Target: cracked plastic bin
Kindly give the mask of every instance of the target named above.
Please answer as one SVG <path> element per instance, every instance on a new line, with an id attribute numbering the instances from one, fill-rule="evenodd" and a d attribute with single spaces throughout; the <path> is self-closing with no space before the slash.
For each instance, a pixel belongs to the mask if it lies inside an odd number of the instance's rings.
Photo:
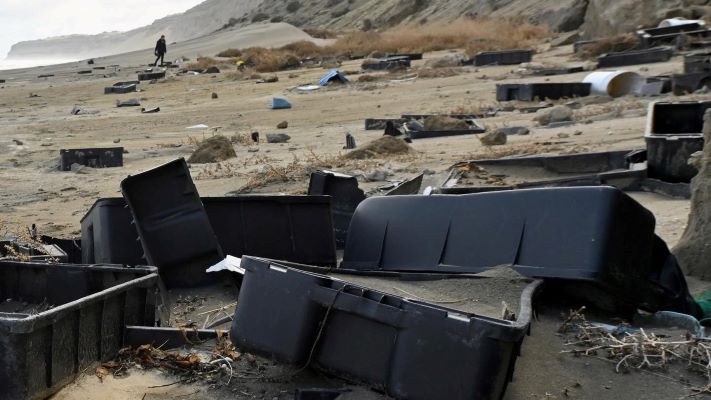
<path id="1" fill-rule="evenodd" d="M 167 287 L 190 287 L 203 286 L 216 283 L 220 280 L 220 274 L 207 274 L 204 270 L 225 258 L 191 177 L 185 160 L 181 158 L 145 172 L 128 177 L 121 182 L 121 190 L 131 212 L 148 264 L 155 265 Z"/>
<path id="2" fill-rule="evenodd" d="M 345 245 L 347 233 L 352 216 L 358 205 L 366 198 L 364 193 L 358 186 L 358 182 L 356 177 L 335 172 L 325 171 L 316 171 L 311 174 L 308 190 L 308 195 L 327 195 L 332 197 L 332 201 L 331 205 L 332 209 L 335 240 L 338 249 L 343 249 Z"/>
<path id="3" fill-rule="evenodd" d="M 0 262 L 0 298 L 4 299 L 0 307 L 0 385 L 3 399 L 10 400 L 42 399 L 46 398 L 74 379 L 79 374 L 94 363 L 111 360 L 122 346 L 125 325 L 154 325 L 156 316 L 157 270 L 152 267 L 129 268 L 115 265 L 81 265 L 9 262 Z"/>
<path id="4" fill-rule="evenodd" d="M 534 281 L 526 286 L 521 295 L 518 319 L 514 321 L 479 316 L 429 303 L 405 299 L 322 275 L 298 270 L 270 261 L 245 256 L 241 264 L 245 272 L 230 336 L 235 346 L 302 367 L 310 358 L 313 366 L 327 372 L 383 390 L 390 396 L 401 399 L 501 399 L 512 374 L 522 341 L 529 328 L 531 313 L 531 300 L 540 282 Z"/>
<path id="5" fill-rule="evenodd" d="M 703 118 L 705 111 L 711 108 L 711 101 L 690 101 L 688 102 L 653 102 L 649 107 L 645 137 L 648 155 L 648 171 L 650 177 L 669 182 L 689 182 L 698 172 L 696 168 L 688 164 L 688 160 L 693 153 L 703 150 L 704 143 L 703 130 Z"/>
<path id="6" fill-rule="evenodd" d="M 340 269 L 372 273 L 377 272 L 439 273 L 444 274 L 478 273 L 499 265 L 513 265 L 515 270 L 525 276 L 563 280 L 571 282 L 590 282 L 603 290 L 619 308 L 644 307 L 650 287 L 656 261 L 651 251 L 657 239 L 654 234 L 655 220 L 653 214 L 622 191 L 611 187 L 573 187 L 518 190 L 462 195 L 381 197 L 367 199 L 360 204 L 351 221 L 346 247 Z"/>
<path id="7" fill-rule="evenodd" d="M 322 266 L 336 266 L 336 253 L 333 235 L 333 226 L 330 208 L 330 196 L 284 196 L 278 195 L 262 196 L 208 197 L 201 198 L 211 225 L 224 253 L 239 257 L 246 254 L 298 263 Z M 147 261 L 142 258 L 143 249 L 131 220 L 131 214 L 123 198 L 99 199 L 82 219 L 82 250 L 84 263 L 117 263 L 129 265 L 143 265 Z"/>

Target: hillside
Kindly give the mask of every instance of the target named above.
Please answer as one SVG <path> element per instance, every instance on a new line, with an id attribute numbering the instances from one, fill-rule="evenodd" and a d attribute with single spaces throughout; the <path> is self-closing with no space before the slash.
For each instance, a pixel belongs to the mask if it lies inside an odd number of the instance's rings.
<path id="1" fill-rule="evenodd" d="M 97 35 L 77 35 L 23 42 L 13 45 L 7 59 L 62 57 L 85 58 L 115 54 L 152 47 L 159 34 L 165 34 L 170 42 L 179 42 L 210 34 L 225 27 L 240 27 L 259 22 L 285 22 L 303 28 L 322 28 L 334 30 L 364 29 L 380 29 L 403 24 L 417 24 L 427 22 L 449 21 L 462 17 L 521 17 L 536 23 L 548 24 L 556 31 L 580 30 L 583 37 L 590 38 L 628 31 L 641 26 L 649 26 L 668 16 L 703 17 L 710 15 L 711 0 L 446 0 L 290 0 L 208 0 L 182 14 L 173 15 L 156 21 L 151 25 L 126 32 L 116 32 Z"/>

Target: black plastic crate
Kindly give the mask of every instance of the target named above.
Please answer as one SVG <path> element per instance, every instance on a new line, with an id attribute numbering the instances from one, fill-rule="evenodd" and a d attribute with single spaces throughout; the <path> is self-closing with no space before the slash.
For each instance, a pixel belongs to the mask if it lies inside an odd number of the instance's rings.
<path id="1" fill-rule="evenodd" d="M 480 316 L 428 303 L 386 294 L 326 276 L 302 271 L 269 261 L 245 257 L 241 264 L 245 271 L 230 335 L 232 342 L 242 349 L 301 366 L 310 361 L 312 366 L 351 380 L 362 382 L 385 391 L 391 397 L 405 399 L 501 399 L 513 374 L 515 362 L 531 319 L 531 300 L 540 282 L 530 283 L 521 295 L 521 305 L 516 322 Z"/>
<path id="2" fill-rule="evenodd" d="M 711 106 L 711 101 L 699 102 L 689 101 L 691 102 L 656 102 L 651 104 L 649 110 L 645 140 L 647 144 L 648 160 L 648 173 L 650 177 L 669 182 L 689 182 L 698 172 L 694 167 L 688 164 L 689 157 L 695 152 L 703 150 L 704 143 L 703 130 L 703 115 Z"/>
<path id="3" fill-rule="evenodd" d="M 634 303 L 649 272 L 655 222 L 653 214 L 620 190 L 609 187 L 562 188 L 519 190 L 456 196 L 403 196 L 366 199 L 356 210 L 351 223 L 341 268 L 368 271 L 432 272 L 449 273 L 476 273 L 498 265 L 513 265 L 522 274 L 535 277 L 571 279 L 598 282 L 627 297 L 627 301 Z"/>
<path id="4" fill-rule="evenodd" d="M 71 171 L 71 164 L 77 164 L 94 168 L 100 168 L 119 167 L 123 166 L 123 147 L 116 147 L 112 148 L 97 148 L 75 149 L 64 149 L 60 150 L 60 164 L 59 169 L 63 171 Z"/>
<path id="5" fill-rule="evenodd" d="M 330 198 L 325 196 L 239 196 L 235 197 L 209 197 L 201 198 L 213 230 L 224 253 L 239 257 L 246 254 L 298 263 L 326 266 L 334 266 L 336 262 L 330 206 Z M 123 198 L 99 199 L 82 219 L 82 250 L 84 263 L 119 263 L 129 265 L 142 265 L 147 262 L 143 257 L 143 249 L 134 226 L 131 222 L 132 216 Z"/>
<path id="6" fill-rule="evenodd" d="M 204 271 L 212 265 L 224 259 L 224 256 L 189 172 L 185 159 L 181 158 L 156 168 L 124 179 L 121 183 L 121 190 L 131 212 L 148 263 L 157 267 L 167 287 L 191 287 L 212 284 L 218 277 L 214 274 L 208 274 Z"/>
<path id="7" fill-rule="evenodd" d="M 381 71 L 389 71 L 396 70 L 407 69 L 411 67 L 411 59 L 408 57 L 392 57 L 371 61 L 365 61 L 362 65 L 362 70 Z"/>
<path id="8" fill-rule="evenodd" d="M 692 73 L 707 72 L 711 72 L 711 53 L 705 52 L 701 53 L 695 53 L 684 56 L 684 73 L 687 74 Z"/>
<path id="9" fill-rule="evenodd" d="M 692 93 L 699 89 L 706 87 L 711 88 L 711 71 L 705 72 L 698 72 L 672 75 L 672 92 L 676 95 L 684 95 Z"/>
<path id="10" fill-rule="evenodd" d="M 512 65 L 531 62 L 533 54 L 533 50 L 523 49 L 519 49 L 517 50 L 497 51 L 481 52 L 475 55 L 474 60 L 474 65 L 478 66 L 499 65 Z"/>
<path id="11" fill-rule="evenodd" d="M 137 92 L 137 85 L 135 84 L 129 84 L 131 85 L 119 86 L 115 86 L 105 87 L 104 90 L 104 94 L 123 94 L 128 93 Z"/>
<path id="12" fill-rule="evenodd" d="M 351 219 L 357 207 L 365 198 L 365 194 L 358 186 L 358 182 L 355 177 L 334 172 L 328 171 L 316 171 L 311 174 L 308 191 L 308 195 L 326 195 L 332 197 L 331 206 L 333 218 L 334 235 L 337 249 L 341 249 L 345 247 L 347 233 Z"/>
<path id="13" fill-rule="evenodd" d="M 335 266 L 337 262 L 331 211 L 331 198 L 327 196 L 256 196 L 249 196 L 204 198 L 202 200 L 211 224 L 224 253 L 236 256 L 249 255 L 312 265 L 327 266 Z"/>
<path id="14" fill-rule="evenodd" d="M 0 296 L 3 300 L 2 310 L 6 312 L 11 303 L 4 299 L 12 299 L 18 303 L 49 304 L 54 307 L 38 313 L 0 312 L 0 385 L 3 389 L 2 398 L 9 400 L 44 399 L 71 381 L 94 363 L 111 360 L 122 346 L 125 325 L 154 325 L 156 316 L 156 299 L 158 276 L 154 267 L 128 268 L 120 266 L 78 265 L 61 264 L 0 262 Z"/>
<path id="15" fill-rule="evenodd" d="M 149 72 L 139 73 L 137 76 L 138 81 L 147 81 L 165 78 L 166 74 L 164 71 L 162 72 Z"/>
<path id="16" fill-rule="evenodd" d="M 86 264 L 105 263 L 132 265 L 143 265 L 147 264 L 141 244 L 135 227 L 132 223 L 132 217 L 125 200 L 121 198 L 107 198 L 97 200 L 81 220 L 82 262 Z"/>
<path id="17" fill-rule="evenodd" d="M 535 99 L 559 99 L 568 98 L 589 96 L 591 91 L 591 83 L 530 83 L 526 84 L 496 84 L 496 93 L 497 101 L 510 101 L 514 100 L 527 101 L 532 101 Z"/>
<path id="18" fill-rule="evenodd" d="M 673 54 L 673 49 L 669 47 L 657 47 L 655 48 L 613 53 L 606 54 L 598 58 L 598 68 L 607 68 L 651 63 L 664 62 L 670 60 Z"/>

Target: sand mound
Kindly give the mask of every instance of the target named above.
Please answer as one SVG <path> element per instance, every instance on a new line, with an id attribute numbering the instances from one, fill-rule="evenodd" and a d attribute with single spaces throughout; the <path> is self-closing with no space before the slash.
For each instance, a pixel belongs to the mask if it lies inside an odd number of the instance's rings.
<path id="1" fill-rule="evenodd" d="M 424 124 L 425 130 L 430 131 L 462 130 L 466 130 L 469 129 L 469 126 L 464 120 L 452 118 L 447 116 L 431 116 L 424 119 Z"/>
<path id="2" fill-rule="evenodd" d="M 219 135 L 207 139 L 201 142 L 197 149 L 193 153 L 188 160 L 189 163 L 194 163 L 196 164 L 217 162 L 226 160 L 230 158 L 236 157 L 235 151 L 229 139 L 223 136 Z"/>
<path id="3" fill-rule="evenodd" d="M 385 157 L 393 155 L 402 155 L 414 152 L 414 151 L 404 140 L 390 136 L 384 136 L 376 140 L 366 144 L 360 148 L 348 153 L 344 155 L 344 158 L 354 160 L 360 160 L 374 158 Z"/>
<path id="4" fill-rule="evenodd" d="M 691 180 L 692 189 L 691 208 L 687 227 L 677 246 L 673 250 L 684 272 L 688 275 L 695 276 L 701 279 L 707 280 L 711 279 L 711 247 L 707 244 L 711 243 L 711 210 L 708 206 L 711 199 L 711 110 L 707 110 L 704 116 L 704 133 L 705 143 L 703 154 L 695 157 L 699 171 L 698 175 Z"/>

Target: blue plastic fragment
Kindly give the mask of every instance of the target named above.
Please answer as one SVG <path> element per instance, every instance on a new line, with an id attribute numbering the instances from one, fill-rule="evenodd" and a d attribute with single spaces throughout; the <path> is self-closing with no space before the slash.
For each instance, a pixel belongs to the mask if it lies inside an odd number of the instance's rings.
<path id="1" fill-rule="evenodd" d="M 286 99 L 280 98 L 276 98 L 276 97 L 272 99 L 272 104 L 271 108 L 274 109 L 288 109 L 292 108 L 292 106 L 290 102 L 289 103 Z"/>

